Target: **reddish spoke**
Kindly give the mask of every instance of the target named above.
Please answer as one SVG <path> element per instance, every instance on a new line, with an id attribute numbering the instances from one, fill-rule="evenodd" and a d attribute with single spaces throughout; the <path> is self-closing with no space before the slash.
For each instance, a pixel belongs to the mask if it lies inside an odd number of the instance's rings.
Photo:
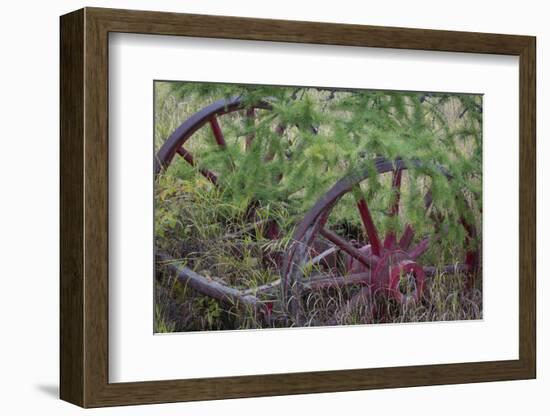
<path id="1" fill-rule="evenodd" d="M 184 160 L 192 166 L 195 167 L 196 163 L 192 155 L 192 154 L 182 147 L 180 147 L 177 151 L 178 154 L 184 158 Z M 217 176 L 213 173 L 206 169 L 200 168 L 199 167 L 199 172 L 206 178 L 215 185 L 217 184 Z"/>
<path id="2" fill-rule="evenodd" d="M 424 198 L 425 208 L 428 209 L 429 209 L 433 201 L 432 193 L 433 192 L 429 191 L 425 194 Z"/>
<path id="3" fill-rule="evenodd" d="M 218 145 L 222 148 L 226 148 L 226 143 L 221 129 L 216 117 L 215 116 L 211 118 L 210 118 L 209 122 L 216 141 Z"/>
<path id="4" fill-rule="evenodd" d="M 414 260 L 415 259 L 419 257 L 426 252 L 429 247 L 429 244 L 431 239 L 430 237 L 426 237 L 415 247 L 411 250 L 409 252 L 409 257 Z"/>
<path id="5" fill-rule="evenodd" d="M 474 234 L 474 227 L 470 224 L 468 223 L 464 217 L 465 216 L 461 216 L 460 221 L 466 231 L 468 235 L 468 238 L 471 238 Z"/>
<path id="6" fill-rule="evenodd" d="M 276 132 L 281 138 L 284 133 L 286 126 L 281 123 L 277 125 L 276 130 Z M 275 157 L 275 153 L 273 152 L 268 152 L 264 157 L 264 162 L 268 162 L 272 161 Z M 274 179 L 276 183 L 278 183 L 282 180 L 283 176 L 280 172 Z"/>
<path id="7" fill-rule="evenodd" d="M 393 231 L 389 231 L 391 232 L 388 232 L 385 238 L 384 243 L 383 245 L 385 249 L 391 249 L 395 246 L 396 242 L 396 237 L 394 232 Z"/>
<path id="8" fill-rule="evenodd" d="M 392 205 L 390 209 L 390 215 L 393 216 L 397 215 L 399 211 L 400 193 L 401 184 L 402 176 L 402 169 L 397 169 L 393 171 L 392 182 Z"/>
<path id="9" fill-rule="evenodd" d="M 281 231 L 276 221 L 271 221 L 268 223 L 268 227 L 265 233 L 267 238 L 271 240 L 275 240 L 280 238 L 281 234 Z"/>
<path id="10" fill-rule="evenodd" d="M 400 245 L 401 249 L 406 250 L 410 247 L 411 244 L 415 234 L 414 230 L 410 224 L 407 224 L 404 231 L 402 236 L 399 242 L 399 247 Z"/>
<path id="11" fill-rule="evenodd" d="M 377 231 L 373 221 L 367 204 L 364 198 L 361 198 L 357 204 L 358 209 L 368 238 L 372 248 L 372 253 L 377 256 L 380 256 L 381 250 L 381 246 Z"/>
<path id="12" fill-rule="evenodd" d="M 392 187 L 391 206 L 388 215 L 392 217 L 398 215 L 399 211 L 400 193 L 401 187 L 402 173 L 402 169 L 394 169 L 392 177 Z M 396 236 L 394 231 L 389 231 L 386 235 L 383 245 L 385 249 L 391 249 L 395 245 L 396 241 Z"/>
<path id="13" fill-rule="evenodd" d="M 466 254 L 466 263 L 471 271 L 473 272 L 477 268 L 478 262 L 478 254 L 477 252 L 472 250 L 473 251 L 468 251 Z"/>
<path id="14" fill-rule="evenodd" d="M 254 125 L 255 115 L 255 109 L 252 107 L 247 109 L 246 113 L 247 123 L 247 127 L 251 127 Z M 245 149 L 249 151 L 251 144 L 255 137 L 255 133 L 249 133 L 246 137 L 245 145 Z"/>
<path id="15" fill-rule="evenodd" d="M 320 234 L 361 263 L 366 266 L 370 268 L 374 267 L 376 263 L 377 257 L 365 255 L 351 244 L 340 237 L 334 233 L 324 228 L 320 229 Z"/>
<path id="16" fill-rule="evenodd" d="M 466 263 L 472 272 L 476 270 L 478 266 L 478 254 L 476 250 L 468 250 L 466 253 Z M 466 246 L 470 246 L 474 237 L 475 233 L 474 227 L 464 219 L 463 215 L 460 220 L 460 221 L 466 231 L 467 234 L 465 242 Z"/>

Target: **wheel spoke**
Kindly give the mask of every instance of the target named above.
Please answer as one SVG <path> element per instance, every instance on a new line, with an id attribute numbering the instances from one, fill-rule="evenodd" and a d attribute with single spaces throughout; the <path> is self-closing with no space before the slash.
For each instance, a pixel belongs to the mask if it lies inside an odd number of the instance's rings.
<path id="1" fill-rule="evenodd" d="M 389 214 L 390 216 L 394 216 L 398 214 L 399 210 L 400 197 L 401 193 L 402 169 L 396 169 L 393 171 L 392 182 L 392 202 Z"/>
<path id="2" fill-rule="evenodd" d="M 209 119 L 210 126 L 214 136 L 217 144 L 223 150 L 227 150 L 227 145 L 223 133 L 219 124 L 216 116 L 215 115 Z M 227 162 L 229 167 L 233 170 L 235 169 L 235 164 L 229 152 L 227 152 L 228 158 Z"/>
<path id="3" fill-rule="evenodd" d="M 226 144 L 225 139 L 220 126 L 218 122 L 216 117 L 215 116 L 211 118 L 210 118 L 209 122 L 216 141 L 219 146 L 224 149 L 226 148 Z"/>
<path id="4" fill-rule="evenodd" d="M 466 258 L 465 260 L 471 271 L 473 272 L 477 269 L 479 260 L 478 251 L 470 249 L 466 253 Z M 465 244 L 466 246 L 470 246 L 475 235 L 475 229 L 472 224 L 468 223 L 463 216 L 460 219 L 460 221 L 466 231 L 466 235 Z"/>
<path id="5" fill-rule="evenodd" d="M 412 260 L 416 259 L 426 252 L 429 247 L 429 244 L 431 239 L 428 235 L 428 237 L 424 238 L 419 244 L 409 251 L 409 256 Z"/>
<path id="6" fill-rule="evenodd" d="M 376 264 L 377 257 L 371 256 L 370 257 L 364 254 L 358 249 L 354 247 L 354 246 L 331 231 L 330 231 L 325 228 L 320 229 L 320 234 L 334 244 L 358 261 L 364 265 L 370 268 L 374 267 Z"/>
<path id="7" fill-rule="evenodd" d="M 402 169 L 394 169 L 392 176 L 392 194 L 390 200 L 390 209 L 388 214 L 391 218 L 399 214 L 399 207 L 401 191 Z M 386 235 L 383 245 L 384 249 L 391 249 L 395 245 L 396 241 L 396 236 L 394 231 L 389 231 Z"/>
<path id="8" fill-rule="evenodd" d="M 178 154 L 190 165 L 194 167 L 196 166 L 196 163 L 191 153 L 182 147 L 180 147 L 177 151 Z M 199 168 L 199 172 L 212 183 L 215 185 L 217 184 L 217 176 L 213 173 L 208 170 L 203 168 Z"/>
<path id="9" fill-rule="evenodd" d="M 432 204 L 433 200 L 433 198 L 431 190 L 430 190 L 425 194 L 424 199 L 425 208 L 428 210 Z"/>
<path id="10" fill-rule="evenodd" d="M 414 230 L 410 224 L 407 224 L 404 231 L 402 236 L 399 242 L 399 247 L 400 245 L 401 249 L 406 250 L 410 247 L 411 244 L 415 234 Z"/>
<path id="11" fill-rule="evenodd" d="M 255 110 L 252 106 L 246 110 L 246 123 L 249 128 L 254 126 L 255 122 Z M 255 138 L 255 134 L 254 133 L 250 133 L 246 136 L 245 143 L 245 150 L 249 150 L 252 142 Z"/>
<path id="12" fill-rule="evenodd" d="M 389 231 L 391 232 L 388 232 L 385 238 L 383 245 L 385 249 L 391 249 L 395 246 L 396 242 L 396 237 L 394 232 L 393 231 Z"/>
<path id="13" fill-rule="evenodd" d="M 380 256 L 381 251 L 381 247 L 379 238 L 367 204 L 364 198 L 361 198 L 357 203 L 357 205 L 363 225 L 372 248 L 372 253 L 377 256 Z"/>

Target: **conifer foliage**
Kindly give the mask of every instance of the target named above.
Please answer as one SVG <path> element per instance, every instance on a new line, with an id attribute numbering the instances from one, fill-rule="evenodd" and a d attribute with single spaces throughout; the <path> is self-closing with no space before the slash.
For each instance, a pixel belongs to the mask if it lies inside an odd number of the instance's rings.
<path id="1" fill-rule="evenodd" d="M 428 217 L 437 216 L 447 231 L 445 242 L 428 252 L 433 264 L 456 261 L 462 254 L 465 228 L 460 225 L 463 218 L 481 230 L 482 194 L 482 99 L 481 95 L 324 88 L 320 87 L 292 87 L 180 82 L 157 82 L 155 86 L 155 150 L 159 149 L 175 128 L 196 111 L 221 98 L 241 97 L 244 109 L 219 118 L 226 142 L 225 149 L 218 146 L 209 128 L 197 131 L 186 146 L 197 162 L 194 167 L 181 160 L 164 171 L 156 182 L 155 197 L 155 244 L 196 271 L 222 278 L 229 284 L 243 288 L 276 281 L 279 272 L 273 264 L 265 264 L 265 251 L 283 252 L 296 225 L 307 211 L 341 178 L 368 170 L 373 173 L 358 189 L 341 200 L 332 212 L 329 222 L 333 228 L 347 231 L 353 238 L 361 239 L 361 223 L 354 203 L 359 194 L 367 199 L 375 222 L 382 232 L 392 229 L 401 233 L 407 223 L 426 233 L 436 232 Z M 170 327 L 174 330 L 224 329 L 254 327 L 258 324 L 225 309 L 215 302 L 190 293 L 159 271 L 161 283 L 157 284 L 157 327 Z M 422 162 L 422 168 L 406 170 L 400 202 L 402 215 L 393 217 L 386 215 L 395 195 L 391 185 L 391 175 L 376 175 L 374 162 L 377 157 Z M 276 240 L 265 238 L 259 225 L 271 220 L 277 221 L 280 237 Z M 202 167 L 216 173 L 218 186 L 211 185 L 199 172 Z M 242 232 L 242 237 L 237 245 L 221 244 L 224 236 Z M 433 202 L 428 213 L 423 198 L 429 190 Z M 434 320 L 433 304 L 423 319 Z M 406 318 L 398 314 L 395 319 L 417 320 L 419 316 Z M 256 108 L 259 102 L 267 103 L 269 108 Z M 445 289 L 453 294 L 454 287 Z M 441 309 L 439 318 L 447 312 Z"/>

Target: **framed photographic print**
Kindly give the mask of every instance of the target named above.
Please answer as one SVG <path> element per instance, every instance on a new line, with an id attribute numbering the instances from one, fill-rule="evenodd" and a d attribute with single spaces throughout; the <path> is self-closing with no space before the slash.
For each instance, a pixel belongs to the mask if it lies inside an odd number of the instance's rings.
<path id="1" fill-rule="evenodd" d="M 91 407 L 535 378 L 536 373 L 535 284 L 535 37 L 90 8 L 61 16 L 61 398 L 84 407 Z"/>

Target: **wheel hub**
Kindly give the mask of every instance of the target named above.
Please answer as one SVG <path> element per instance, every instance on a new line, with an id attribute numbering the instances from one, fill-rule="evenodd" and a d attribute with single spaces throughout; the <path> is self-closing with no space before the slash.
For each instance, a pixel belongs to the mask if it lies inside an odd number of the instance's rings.
<path id="1" fill-rule="evenodd" d="M 417 301 L 421 299 L 425 284 L 425 274 L 421 264 L 412 257 L 410 253 L 397 246 L 393 246 L 382 249 L 382 253 L 371 273 L 371 286 L 374 291 L 384 291 L 388 292 L 389 296 L 401 303 L 406 303 L 412 300 Z M 368 272 L 369 270 L 365 265 L 350 257 L 348 261 L 348 272 L 352 274 Z M 371 244 L 368 244 L 358 249 L 365 255 L 370 256 L 372 252 Z M 407 283 L 403 284 L 404 279 Z"/>

